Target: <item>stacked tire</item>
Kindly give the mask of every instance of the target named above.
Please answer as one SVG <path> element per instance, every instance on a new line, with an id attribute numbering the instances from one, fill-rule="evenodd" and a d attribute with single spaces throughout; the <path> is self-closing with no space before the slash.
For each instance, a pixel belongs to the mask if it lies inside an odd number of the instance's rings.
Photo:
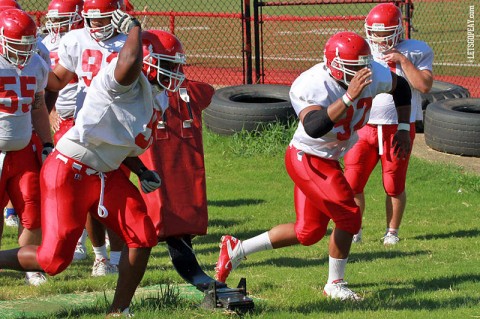
<path id="1" fill-rule="evenodd" d="M 425 114 L 428 105 L 435 102 L 445 100 L 461 98 L 466 98 L 470 97 L 470 92 L 465 88 L 461 86 L 447 82 L 439 81 L 435 80 L 429 93 L 421 94 L 421 103 L 424 121 L 424 122 L 417 121 L 416 126 L 416 133 L 423 133 L 425 129 Z"/>
<path id="2" fill-rule="evenodd" d="M 439 101 L 429 104 L 426 110 L 425 117 L 425 130 L 424 132 L 426 144 L 431 148 L 438 151 L 465 156 L 469 156 L 480 157 L 480 99 L 470 98 L 459 98 Z"/>
<path id="3" fill-rule="evenodd" d="M 279 122 L 285 125 L 295 114 L 290 102 L 289 93 L 290 87 L 282 85 L 256 84 L 254 85 L 246 85 L 232 86 L 221 88 L 216 91 L 208 108 L 203 111 L 203 119 L 206 127 L 217 134 L 226 135 L 231 135 L 242 130 L 251 131 L 260 131 L 269 123 Z"/>

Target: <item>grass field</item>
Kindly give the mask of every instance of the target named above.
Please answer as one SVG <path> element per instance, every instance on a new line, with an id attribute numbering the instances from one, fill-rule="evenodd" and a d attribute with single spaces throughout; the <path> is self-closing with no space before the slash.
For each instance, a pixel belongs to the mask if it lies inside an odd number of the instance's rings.
<path id="1" fill-rule="evenodd" d="M 353 246 L 346 277 L 351 287 L 366 297 L 363 302 L 356 303 L 331 301 L 322 296 L 322 287 L 326 280 L 328 268 L 327 239 L 309 247 L 293 247 L 260 253 L 251 256 L 229 277 L 228 284 L 235 287 L 241 277 L 246 277 L 248 290 L 255 303 L 255 311 L 244 318 L 435 318 L 475 318 L 480 316 L 480 270 L 478 266 L 480 239 L 480 177 L 462 173 L 459 168 L 432 164 L 412 158 L 407 183 L 408 203 L 400 235 L 401 241 L 396 247 L 385 249 L 381 243 L 385 225 L 383 192 L 378 169 L 374 172 L 366 189 L 367 208 L 364 220 L 364 243 Z M 218 241 L 223 234 L 230 233 L 243 239 L 262 232 L 277 224 L 293 221 L 292 183 L 284 170 L 283 153 L 291 134 L 275 128 L 261 138 L 252 139 L 249 135 L 229 137 L 221 137 L 206 131 L 204 135 L 209 211 L 209 226 L 208 235 L 195 238 L 194 245 L 199 262 L 211 277 L 218 254 Z M 88 260 L 73 263 L 64 273 L 50 279 L 47 284 L 37 288 L 25 286 L 22 273 L 3 270 L 0 275 L 0 318 L 102 318 L 107 304 L 115 285 L 116 277 L 90 278 L 92 255 L 90 250 Z M 202 296 L 185 290 L 184 282 L 173 269 L 163 243 L 154 249 L 142 287 L 150 287 L 161 284 L 163 288 L 139 290 L 133 308 L 137 318 L 218 318 L 233 317 L 218 311 L 210 311 L 197 308 Z M 39 309 L 32 315 L 7 312 L 8 307 L 24 305 L 28 301 L 35 305 L 22 310 Z M 3 249 L 15 246 L 15 234 L 11 228 L 7 228 L 3 238 Z M 50 303 L 54 302 L 60 310 L 52 310 Z"/>

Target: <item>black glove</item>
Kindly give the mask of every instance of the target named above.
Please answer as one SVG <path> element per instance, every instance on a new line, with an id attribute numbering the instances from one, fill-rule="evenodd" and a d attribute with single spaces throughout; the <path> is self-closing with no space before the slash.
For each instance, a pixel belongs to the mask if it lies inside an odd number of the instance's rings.
<path id="1" fill-rule="evenodd" d="M 141 26 L 140 22 L 134 17 L 123 11 L 119 9 L 118 9 L 113 12 L 112 19 L 112 25 L 119 33 L 128 34 L 133 27 L 137 26 Z"/>
<path id="2" fill-rule="evenodd" d="M 141 188 L 144 193 L 149 193 L 157 189 L 161 186 L 161 180 L 159 176 L 155 171 L 151 170 L 141 170 L 141 172 L 138 176 L 141 184 Z"/>
<path id="3" fill-rule="evenodd" d="M 42 145 L 44 146 L 43 147 L 41 155 L 42 155 L 42 164 L 45 161 L 48 156 L 54 149 L 54 144 L 50 143 L 46 143 Z"/>

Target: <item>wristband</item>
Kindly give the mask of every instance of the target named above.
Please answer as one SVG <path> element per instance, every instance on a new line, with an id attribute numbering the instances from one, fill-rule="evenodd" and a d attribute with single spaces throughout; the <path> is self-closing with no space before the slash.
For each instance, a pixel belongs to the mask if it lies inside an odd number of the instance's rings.
<path id="1" fill-rule="evenodd" d="M 399 123 L 397 129 L 397 131 L 401 130 L 410 131 L 410 124 L 408 123 Z"/>
<path id="2" fill-rule="evenodd" d="M 346 92 L 342 97 L 342 100 L 344 104 L 348 107 L 350 107 L 353 103 L 353 102 L 348 96 Z"/>
<path id="3" fill-rule="evenodd" d="M 353 104 L 354 100 L 347 91 L 345 94 L 348 99 L 349 99 Z"/>

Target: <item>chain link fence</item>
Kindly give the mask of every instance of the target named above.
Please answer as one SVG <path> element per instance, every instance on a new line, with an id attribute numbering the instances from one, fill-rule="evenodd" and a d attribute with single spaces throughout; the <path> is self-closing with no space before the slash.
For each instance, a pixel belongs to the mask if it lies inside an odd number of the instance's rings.
<path id="1" fill-rule="evenodd" d="M 468 88 L 472 96 L 480 98 L 480 30 L 474 10 L 480 10 L 479 0 L 413 0 L 413 12 L 410 8 L 411 0 L 392 1 L 372 0 L 296 0 L 271 2 L 259 0 L 186 0 L 182 1 L 152 0 L 130 0 L 135 9 L 133 13 L 143 22 L 144 28 L 168 30 L 176 34 L 185 46 L 188 65 L 184 70 L 190 79 L 204 81 L 217 86 L 236 85 L 246 83 L 290 84 L 302 71 L 323 60 L 323 49 L 326 39 L 338 31 L 349 30 L 364 34 L 363 24 L 366 15 L 377 3 L 394 2 L 402 8 L 410 32 L 407 36 L 427 42 L 434 49 L 434 79 L 455 83 Z M 43 25 L 48 0 L 18 0 L 23 8 L 36 17 L 38 24 Z"/>
<path id="2" fill-rule="evenodd" d="M 278 83 L 289 84 L 304 70 L 323 59 L 323 45 L 329 37 L 339 31 L 349 30 L 364 35 L 364 20 L 369 11 L 376 5 L 383 2 L 394 2 L 401 8 L 404 16 L 407 37 L 424 41 L 431 46 L 435 54 L 433 71 L 435 79 L 454 83 L 468 88 L 473 96 L 480 97 L 480 57 L 475 55 L 475 44 L 478 49 L 480 32 L 474 35 L 475 17 L 474 0 L 442 0 L 406 1 L 332 0 L 322 1 L 285 1 L 277 2 L 259 1 L 259 16 L 261 56 L 261 63 L 257 63 L 258 68 L 255 81 L 266 83 Z"/>

